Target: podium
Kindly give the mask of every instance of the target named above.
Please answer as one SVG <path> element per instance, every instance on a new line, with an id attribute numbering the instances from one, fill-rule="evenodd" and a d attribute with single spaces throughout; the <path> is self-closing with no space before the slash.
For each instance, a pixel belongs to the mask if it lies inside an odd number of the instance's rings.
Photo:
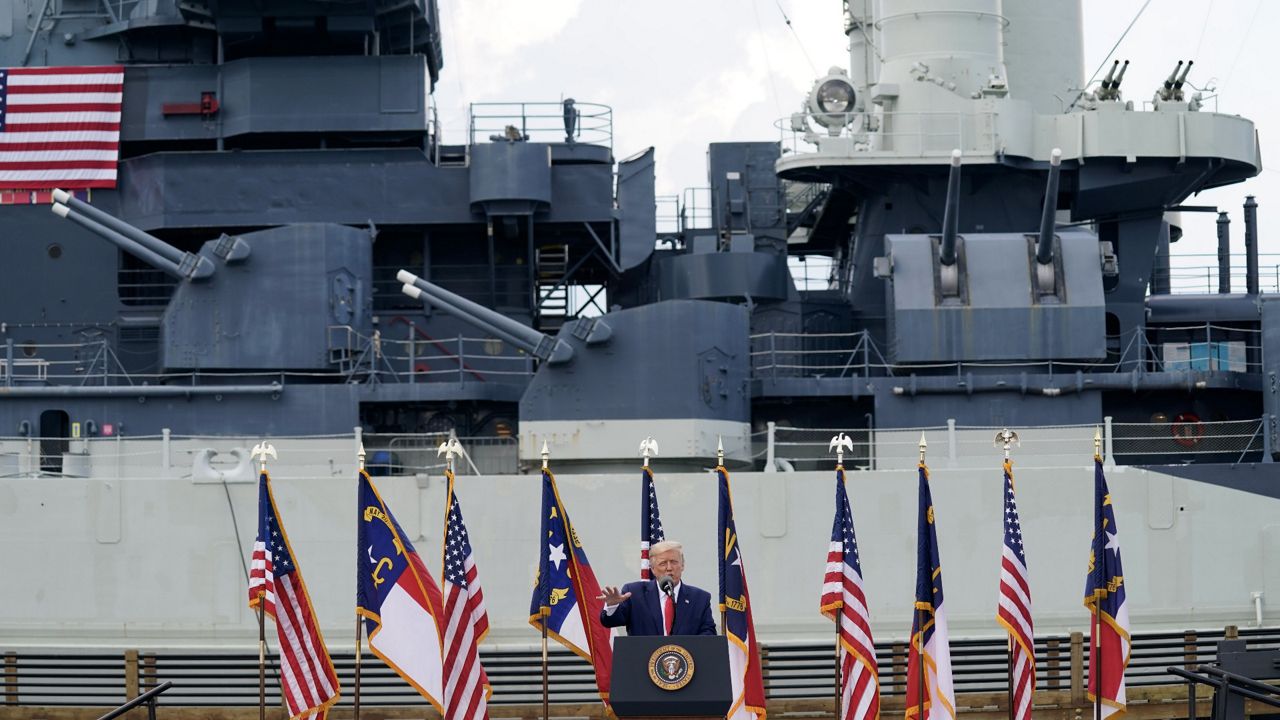
<path id="1" fill-rule="evenodd" d="M 614 640 L 610 704 L 619 718 L 656 718 L 660 717 L 701 718 L 724 718 L 732 703 L 732 687 L 729 668 L 727 639 L 722 636 L 653 636 L 619 637 Z"/>

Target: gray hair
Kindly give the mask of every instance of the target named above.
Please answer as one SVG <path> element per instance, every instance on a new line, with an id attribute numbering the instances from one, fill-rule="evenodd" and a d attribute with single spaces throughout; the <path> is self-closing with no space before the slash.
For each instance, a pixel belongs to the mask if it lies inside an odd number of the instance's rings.
<path id="1" fill-rule="evenodd" d="M 662 540 L 650 546 L 649 551 L 650 557 L 663 553 L 674 550 L 680 553 L 683 559 L 683 546 L 680 542 L 672 540 Z"/>

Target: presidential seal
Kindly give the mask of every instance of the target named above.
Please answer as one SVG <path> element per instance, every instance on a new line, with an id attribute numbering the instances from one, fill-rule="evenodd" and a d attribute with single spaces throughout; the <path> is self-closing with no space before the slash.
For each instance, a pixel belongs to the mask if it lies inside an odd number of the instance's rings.
<path id="1" fill-rule="evenodd" d="M 658 647 L 652 654 L 648 664 L 650 678 L 654 684 L 665 690 L 671 691 L 678 690 L 686 686 L 692 679 L 695 669 L 693 657 L 687 650 L 680 646 L 671 644 Z"/>

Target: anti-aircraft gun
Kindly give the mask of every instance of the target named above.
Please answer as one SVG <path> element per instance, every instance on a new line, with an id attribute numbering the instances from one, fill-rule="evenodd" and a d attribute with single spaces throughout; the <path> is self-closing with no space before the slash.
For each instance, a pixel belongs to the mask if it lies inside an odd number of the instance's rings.
<path id="1" fill-rule="evenodd" d="M 749 311 L 741 305 L 695 300 L 669 300 L 611 312 L 601 318 L 581 318 L 567 322 L 553 338 L 446 290 L 403 269 L 396 275 L 406 294 L 517 347 L 542 361 L 519 403 L 520 446 L 524 461 L 534 461 L 545 439 L 556 448 L 557 463 L 570 463 L 584 469 L 609 465 L 634 454 L 635 438 L 653 434 L 658 426 L 668 433 L 662 462 L 671 467 L 702 467 L 714 457 L 717 437 L 723 437 L 726 455 L 731 461 L 750 458 Z"/>

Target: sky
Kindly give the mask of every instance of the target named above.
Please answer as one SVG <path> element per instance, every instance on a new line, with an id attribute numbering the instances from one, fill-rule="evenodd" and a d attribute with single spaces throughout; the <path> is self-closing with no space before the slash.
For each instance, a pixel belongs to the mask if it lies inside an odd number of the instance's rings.
<path id="1" fill-rule="evenodd" d="M 815 79 L 832 66 L 848 66 L 840 0 L 650 0 L 639 4 L 599 0 L 541 0 L 535 4 L 509 0 L 440 0 L 445 60 L 435 98 L 446 142 L 463 142 L 467 134 L 467 106 L 474 102 L 559 102 L 563 97 L 611 106 L 615 157 L 622 158 L 655 146 L 659 196 L 706 185 L 706 147 L 711 142 L 781 139 L 776 122 L 797 109 Z M 1199 88 L 1217 87 L 1217 111 L 1253 119 L 1260 134 L 1264 162 L 1280 153 L 1280 102 L 1274 89 L 1280 60 L 1280 0 L 1083 0 L 1086 79 L 1096 70 L 1144 4 L 1150 2 L 1112 57 L 1133 61 L 1121 90 L 1140 107 L 1179 59 L 1196 60 L 1189 81 Z M 1233 249 L 1243 254 L 1242 206 L 1246 194 L 1258 196 L 1261 253 L 1278 253 L 1261 264 L 1280 264 L 1280 170 L 1268 167 L 1252 180 L 1187 199 L 1187 204 L 1215 205 L 1232 213 Z M 1184 214 L 1184 239 L 1174 247 L 1175 255 L 1216 252 L 1215 215 Z"/>

